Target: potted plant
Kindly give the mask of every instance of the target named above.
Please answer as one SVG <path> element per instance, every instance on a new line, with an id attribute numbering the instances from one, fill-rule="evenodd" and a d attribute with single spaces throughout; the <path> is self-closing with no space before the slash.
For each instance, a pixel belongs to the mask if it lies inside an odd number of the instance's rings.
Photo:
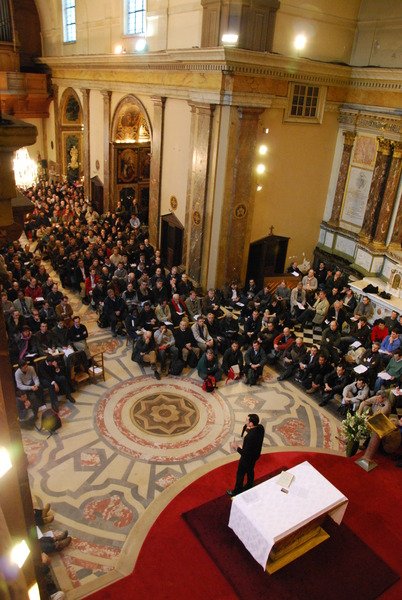
<path id="1" fill-rule="evenodd" d="M 370 434 L 367 425 L 367 419 L 369 412 L 367 409 L 362 415 L 354 414 L 348 411 L 346 417 L 341 424 L 343 433 L 345 437 L 346 449 L 346 455 L 349 457 L 354 455 L 358 451 L 361 438 L 362 439 L 366 439 Z"/>

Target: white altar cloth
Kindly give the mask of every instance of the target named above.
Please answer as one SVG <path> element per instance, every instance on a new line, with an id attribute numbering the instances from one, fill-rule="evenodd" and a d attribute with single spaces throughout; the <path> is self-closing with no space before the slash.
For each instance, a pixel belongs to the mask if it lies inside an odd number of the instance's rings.
<path id="1" fill-rule="evenodd" d="M 332 519 L 339 524 L 342 520 L 349 500 L 309 463 L 306 461 L 292 468 L 287 471 L 295 476 L 291 484 L 288 493 L 281 492 L 281 486 L 276 483 L 280 474 L 236 496 L 232 502 L 229 522 L 229 526 L 235 533 L 258 563 L 265 569 L 270 552 L 275 543 L 314 519 L 324 514 L 329 513 Z"/>

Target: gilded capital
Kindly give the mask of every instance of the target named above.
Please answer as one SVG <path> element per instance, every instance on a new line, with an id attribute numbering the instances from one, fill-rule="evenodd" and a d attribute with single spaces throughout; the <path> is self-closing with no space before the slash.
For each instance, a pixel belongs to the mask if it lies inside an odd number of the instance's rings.
<path id="1" fill-rule="evenodd" d="M 346 130 L 343 132 L 344 138 L 344 146 L 353 146 L 354 141 L 356 137 L 356 133 L 354 131 Z"/>
<path id="2" fill-rule="evenodd" d="M 402 142 L 395 142 L 393 146 L 394 146 L 393 154 L 393 158 L 397 159 L 401 159 L 402 157 Z"/>
<path id="3" fill-rule="evenodd" d="M 391 140 L 383 138 L 378 138 L 379 144 L 378 153 L 380 153 L 385 156 L 389 156 L 391 153 Z"/>

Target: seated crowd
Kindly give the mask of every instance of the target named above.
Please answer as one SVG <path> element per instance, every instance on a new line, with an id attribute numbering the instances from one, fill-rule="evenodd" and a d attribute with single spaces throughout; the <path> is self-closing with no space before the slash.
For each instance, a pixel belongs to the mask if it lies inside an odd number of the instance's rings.
<path id="1" fill-rule="evenodd" d="M 347 409 L 356 411 L 363 402 L 377 411 L 384 389 L 390 388 L 398 390 L 402 374 L 402 317 L 395 313 L 370 325 L 374 312 L 368 296 L 357 301 L 345 274 L 322 263 L 302 277 L 296 263 L 289 266 L 289 274 L 300 276 L 291 290 L 284 279 L 273 292 L 267 286 L 260 290 L 252 279 L 242 289 L 235 282 L 220 290 L 210 289 L 204 296 L 195 290 L 189 277 L 176 267 L 166 270 L 160 251 L 154 249 L 147 238 L 147 229 L 141 222 L 136 201 L 128 198 L 118 204 L 115 211 L 100 215 L 84 201 L 82 187 L 42 182 L 27 193 L 35 207 L 26 225 L 27 234 L 38 242 L 35 253 L 15 242 L 1 249 L 7 277 L 2 286 L 2 304 L 7 323 L 11 361 L 18 364 L 16 379 L 23 411 L 27 396 L 36 414 L 43 401 L 43 391 L 48 390 L 53 408 L 57 411 L 59 395 L 64 393 L 72 402 L 71 364 L 87 366 L 91 358 L 86 341 L 88 332 L 73 312 L 68 298 L 48 274 L 43 259 L 49 260 L 59 275 L 63 287 L 79 293 L 83 301 L 99 313 L 98 325 L 110 328 L 114 336 L 125 335 L 132 340 L 132 360 L 152 368 L 157 379 L 167 373 L 179 375 L 186 365 L 197 369 L 201 379 L 216 382 L 224 377 L 244 378 L 249 385 L 257 384 L 266 364 L 278 367 L 280 381 L 291 378 L 324 405 L 335 399 L 341 412 Z M 312 329 L 320 332 L 320 344 L 307 345 L 302 335 Z M 32 356 L 45 357 L 35 371 L 28 363 Z M 53 356 L 60 348 L 70 350 L 59 360 Z"/>

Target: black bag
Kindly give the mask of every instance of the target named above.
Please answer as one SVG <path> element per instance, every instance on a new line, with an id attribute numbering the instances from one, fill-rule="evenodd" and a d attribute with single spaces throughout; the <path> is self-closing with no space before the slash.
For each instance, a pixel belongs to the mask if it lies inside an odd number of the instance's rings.
<path id="1" fill-rule="evenodd" d="M 42 412 L 41 417 L 41 429 L 49 432 L 50 433 L 54 433 L 58 429 L 62 427 L 61 419 L 58 414 L 51 409 L 47 409 Z"/>
<path id="2" fill-rule="evenodd" d="M 250 368 L 247 373 L 246 379 L 246 383 L 250 385 L 254 385 L 257 383 L 259 376 L 255 369 Z"/>
<path id="3" fill-rule="evenodd" d="M 100 314 L 97 323 L 97 325 L 101 328 L 106 328 L 109 326 L 109 322 L 107 317 L 105 313 L 103 312 L 101 313 Z"/>
<path id="4" fill-rule="evenodd" d="M 198 363 L 198 359 L 197 356 L 194 351 L 190 351 L 187 358 L 187 364 L 190 368 L 194 368 L 196 367 Z"/>
<path id="5" fill-rule="evenodd" d="M 172 360 L 170 365 L 169 372 L 170 375 L 177 376 L 181 375 L 185 365 L 184 361 L 182 359 L 178 358 L 179 359 Z"/>

